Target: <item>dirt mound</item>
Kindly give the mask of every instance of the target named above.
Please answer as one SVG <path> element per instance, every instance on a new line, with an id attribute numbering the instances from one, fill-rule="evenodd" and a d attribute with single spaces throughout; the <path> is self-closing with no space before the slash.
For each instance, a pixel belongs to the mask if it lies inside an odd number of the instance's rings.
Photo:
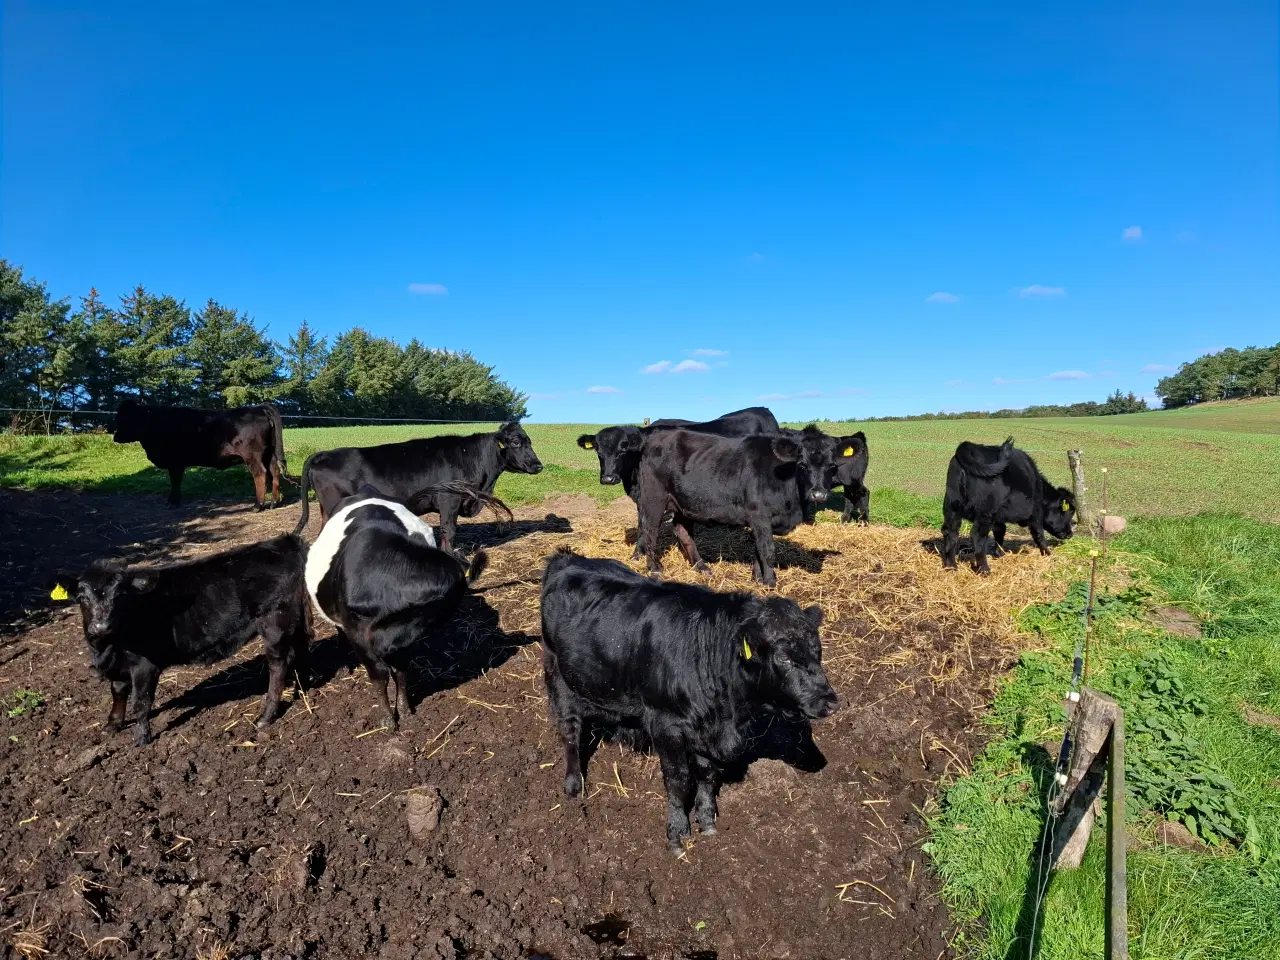
<path id="1" fill-rule="evenodd" d="M 945 574 L 916 531 L 817 524 L 778 542 L 779 591 L 802 602 L 823 604 L 827 669 L 844 702 L 840 713 L 809 726 L 762 725 L 747 764 L 730 774 L 720 794 L 720 836 L 698 840 L 682 859 L 670 857 L 663 839 L 665 802 L 656 758 L 617 745 L 601 744 L 588 766 L 585 802 L 564 799 L 559 739 L 546 720 L 538 645 L 538 581 L 543 557 L 563 543 L 592 556 L 630 557 L 633 518 L 620 509 L 565 523 L 469 524 L 460 538 L 490 547 L 492 565 L 450 629 L 422 644 L 410 693 L 417 710 L 396 735 L 380 729 L 371 687 L 345 651 L 323 634 L 313 650 L 313 684 L 264 732 L 252 726 L 267 679 L 259 644 L 212 668 L 174 670 L 162 677 L 153 745 L 136 750 L 128 734 L 103 735 L 109 692 L 89 672 L 77 613 L 67 611 L 0 647 L 0 695 L 21 688 L 43 692 L 44 704 L 9 720 L 0 743 L 0 812 L 11 826 L 0 832 L 0 935 L 11 950 L 36 942 L 51 955 L 300 957 L 729 957 L 832 958 L 874 953 L 882 958 L 944 956 L 951 927 L 919 845 L 925 833 L 919 814 L 945 776 L 964 769 L 979 741 L 975 722 L 1017 638 L 1008 611 L 1043 594 L 1043 575 L 1055 560 L 1024 553 L 1000 559 L 987 580 L 963 570 Z M 664 539 L 666 577 L 751 590 L 748 536 L 736 531 L 699 530 L 696 538 L 713 571 L 704 582 Z M 266 536 L 297 517 L 289 509 L 274 515 L 230 514 L 182 527 L 193 552 Z"/>

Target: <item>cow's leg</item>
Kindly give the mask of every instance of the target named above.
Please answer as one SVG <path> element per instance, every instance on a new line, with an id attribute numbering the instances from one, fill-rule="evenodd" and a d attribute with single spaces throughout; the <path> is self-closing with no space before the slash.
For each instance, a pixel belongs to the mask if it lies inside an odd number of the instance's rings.
<path id="1" fill-rule="evenodd" d="M 181 488 L 185 467 L 170 467 L 168 470 L 170 478 L 171 489 L 168 501 L 170 505 L 177 506 L 181 504 Z"/>
<path id="2" fill-rule="evenodd" d="M 570 798 L 577 798 L 582 792 L 585 785 L 581 759 L 582 714 L 578 698 L 560 676 L 556 657 L 544 643 L 543 650 L 543 667 L 550 711 L 562 739 L 565 761 L 564 792 Z"/>
<path id="3" fill-rule="evenodd" d="M 869 525 L 869 498 L 870 494 L 869 489 L 863 483 L 859 483 L 857 487 L 855 515 L 858 523 L 864 526 Z"/>
<path id="4" fill-rule="evenodd" d="M 294 666 L 296 647 L 295 640 L 287 616 L 277 615 L 263 630 L 264 649 L 268 660 L 269 672 L 269 683 L 256 724 L 259 729 L 265 728 L 279 717 L 284 689 Z"/>
<path id="5" fill-rule="evenodd" d="M 981 575 L 989 574 L 990 570 L 988 560 L 990 521 L 984 518 L 978 518 L 973 521 L 971 532 L 971 539 L 974 556 L 974 570 Z"/>
<path id="6" fill-rule="evenodd" d="M 959 533 L 961 521 L 959 514 L 954 512 L 944 505 L 944 519 L 941 530 L 943 537 L 943 541 L 941 551 L 944 569 L 955 569 L 959 545 Z"/>
<path id="7" fill-rule="evenodd" d="M 125 721 L 127 705 L 131 684 L 129 680 L 111 680 L 112 705 L 104 727 L 106 732 L 115 733 L 121 729 Z"/>
<path id="8" fill-rule="evenodd" d="M 992 556 L 997 558 L 1003 556 L 1006 552 L 1004 546 L 1004 541 L 1007 528 L 1006 524 L 1002 522 L 997 522 L 992 524 L 993 539 L 994 543 L 992 551 Z"/>
<path id="9" fill-rule="evenodd" d="M 660 492 L 646 496 L 642 489 L 642 498 L 638 505 L 639 526 L 638 533 L 638 544 L 647 558 L 648 571 L 657 573 L 662 569 L 658 549 L 658 534 L 660 530 L 665 509 L 665 503 Z"/>
<path id="10" fill-rule="evenodd" d="M 267 465 L 271 480 L 272 496 L 274 504 L 278 506 L 282 499 L 280 488 L 280 468 L 278 462 L 271 456 Z"/>
<path id="11" fill-rule="evenodd" d="M 266 508 L 266 471 L 261 463 L 256 460 L 249 461 L 248 465 L 253 478 L 255 494 L 255 502 L 257 510 L 261 511 Z"/>
<path id="12" fill-rule="evenodd" d="M 776 586 L 776 574 L 774 569 L 775 555 L 775 544 L 771 526 L 767 523 L 754 523 L 751 528 L 755 544 L 756 566 L 752 569 L 757 581 L 770 588 Z"/>
<path id="13" fill-rule="evenodd" d="M 716 769 L 706 758 L 695 755 L 691 757 L 696 786 L 694 808 L 702 834 L 708 836 L 716 834 L 715 822 L 718 814 L 716 798 Z"/>
<path id="14" fill-rule="evenodd" d="M 1037 525 L 1032 524 L 1028 528 L 1034 544 L 1039 548 L 1040 553 L 1044 556 L 1048 556 L 1051 552 L 1046 542 L 1043 529 Z"/>
<path id="15" fill-rule="evenodd" d="M 457 530 L 457 519 L 461 506 L 461 499 L 454 497 L 441 497 L 438 501 L 438 511 L 440 522 L 440 549 L 447 553 L 453 554 L 454 543 Z"/>
<path id="16" fill-rule="evenodd" d="M 690 772 L 688 754 L 682 738 L 677 735 L 658 738 L 655 745 L 659 758 L 668 801 L 667 816 L 667 838 L 669 849 L 678 855 L 683 852 L 685 840 L 689 839 L 691 833 L 689 811 L 691 806 L 693 781 Z"/>
<path id="17" fill-rule="evenodd" d="M 849 484 L 843 485 L 843 499 L 844 503 L 841 515 L 841 523 L 850 523 L 855 517 L 855 504 L 854 493 Z"/>
<path id="18" fill-rule="evenodd" d="M 700 556 L 696 543 L 687 528 L 685 519 L 681 514 L 676 514 L 673 519 L 673 527 L 675 536 L 686 558 L 692 567 L 702 574 L 710 574 L 710 569 Z"/>
<path id="19" fill-rule="evenodd" d="M 135 742 L 137 746 L 143 746 L 151 742 L 153 738 L 150 724 L 150 720 L 160 669 L 148 660 L 140 659 L 131 666 L 131 682 L 133 690 L 135 711 Z"/>
<path id="20" fill-rule="evenodd" d="M 397 691 L 396 703 L 398 715 L 402 717 L 414 715 L 408 694 L 408 681 L 406 673 L 402 668 L 392 666 L 392 673 L 395 680 Z"/>

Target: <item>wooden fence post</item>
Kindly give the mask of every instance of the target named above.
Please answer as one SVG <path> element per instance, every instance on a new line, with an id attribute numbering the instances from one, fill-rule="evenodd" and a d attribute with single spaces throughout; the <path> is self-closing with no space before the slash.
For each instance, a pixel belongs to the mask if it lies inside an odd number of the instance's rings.
<path id="1" fill-rule="evenodd" d="M 1108 824 L 1107 853 L 1105 954 L 1108 960 L 1128 960 L 1127 919 L 1127 880 L 1126 857 L 1124 747 L 1125 741 L 1123 712 L 1118 710 L 1111 729 L 1107 781 L 1107 810 Z"/>
<path id="2" fill-rule="evenodd" d="M 1087 528 L 1091 536 L 1097 536 L 1096 519 L 1086 497 L 1087 490 L 1082 460 L 1082 452 L 1078 450 L 1068 450 L 1067 455 L 1069 466 L 1072 476 L 1073 493 L 1076 502 L 1078 523 Z"/>

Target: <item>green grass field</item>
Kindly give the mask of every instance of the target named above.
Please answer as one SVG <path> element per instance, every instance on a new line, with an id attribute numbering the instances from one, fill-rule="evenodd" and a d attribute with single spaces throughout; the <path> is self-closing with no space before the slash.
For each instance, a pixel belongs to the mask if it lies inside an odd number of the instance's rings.
<path id="1" fill-rule="evenodd" d="M 1100 602 L 1090 684 L 1116 697 L 1126 711 L 1129 851 L 1127 858 L 1131 957 L 1153 960 L 1216 958 L 1280 959 L 1280 727 L 1280 607 L 1280 527 L 1234 516 L 1140 520 L 1112 544 L 1109 561 L 1136 573 L 1136 589 L 1109 592 Z M 944 880 L 944 893 L 961 923 L 960 954 L 988 959 L 1029 956 L 1032 909 L 1028 897 L 1052 764 L 1044 745 L 1060 740 L 1072 655 L 1080 631 L 1079 588 L 1076 601 L 1030 608 L 1023 616 L 1024 626 L 1044 633 L 1049 649 L 1025 655 L 999 692 L 988 720 L 995 738 L 974 763 L 972 772 L 949 788 L 933 818 L 930 852 Z M 1052 875 L 1037 936 L 1040 960 L 1063 960 L 1103 954 L 1104 830 L 1096 829 L 1081 869 Z M 1198 852 L 1164 844 L 1156 838 L 1157 819 L 1147 805 L 1156 794 L 1171 818 L 1202 834 L 1219 816 L 1237 836 Z M 1149 623 L 1143 613 L 1153 602 L 1178 606 L 1203 621 L 1204 638 L 1180 638 Z M 1064 548 L 1083 558 L 1090 544 L 1075 541 Z"/>
<path id="2" fill-rule="evenodd" d="M 1112 511 L 1130 516 L 1190 515 L 1207 511 L 1235 513 L 1280 522 L 1280 399 L 1115 417 L 1003 420 L 879 422 L 857 425 L 822 423 L 832 433 L 865 430 L 871 453 L 868 483 L 873 488 L 872 513 L 885 521 L 938 523 L 947 461 L 961 439 L 998 443 L 1010 434 L 1035 457 L 1051 480 L 1067 483 L 1066 449 L 1082 449 L 1094 484 L 1100 467 L 1109 467 Z M 0 487 L 68 487 L 109 492 L 166 492 L 167 476 L 147 463 L 139 445 L 116 445 L 105 434 L 49 437 L 0 437 Z M 538 503 L 545 494 L 583 491 L 606 501 L 621 494 L 621 488 L 598 485 L 596 456 L 576 446 L 576 436 L 597 428 L 584 424 L 530 425 L 526 427 L 547 470 L 535 477 L 504 474 L 496 493 L 514 505 Z M 425 436 L 493 429 L 491 424 L 286 428 L 286 449 L 292 471 L 298 472 L 309 453 L 340 446 L 363 446 Z M 225 471 L 189 470 L 183 489 L 193 497 L 207 494 L 248 495 L 252 488 L 243 468 Z"/>

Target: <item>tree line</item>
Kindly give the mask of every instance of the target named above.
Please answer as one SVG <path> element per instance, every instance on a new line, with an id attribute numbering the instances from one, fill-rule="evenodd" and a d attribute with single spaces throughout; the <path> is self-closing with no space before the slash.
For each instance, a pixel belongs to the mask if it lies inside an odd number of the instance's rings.
<path id="1" fill-rule="evenodd" d="M 939 412 L 905 416 L 866 418 L 862 422 L 895 421 L 996 419 L 1100 416 L 1142 412 L 1149 409 L 1147 402 L 1132 392 L 1127 393 L 1117 390 L 1103 402 L 1086 401 L 1065 405 L 1051 404 L 1030 406 L 1025 408 L 1006 408 L 994 411 Z"/>
<path id="2" fill-rule="evenodd" d="M 1165 408 L 1176 408 L 1207 401 L 1280 395 L 1280 343 L 1270 347 L 1228 348 L 1181 365 L 1178 372 L 1160 380 L 1155 389 Z"/>
<path id="3" fill-rule="evenodd" d="M 58 421 L 48 410 L 112 411 L 129 396 L 146 403 L 221 408 L 271 400 L 286 414 L 419 419 L 494 421 L 525 417 L 527 396 L 515 390 L 469 353 L 429 348 L 415 338 L 403 346 L 356 326 L 329 341 L 317 335 L 305 320 L 284 343 L 275 342 L 246 314 L 211 299 L 195 310 L 181 300 L 137 286 L 112 307 L 92 288 L 74 308 L 69 298 L 54 299 L 43 283 L 23 275 L 22 268 L 0 258 L 0 406 L 42 414 L 46 426 Z"/>

